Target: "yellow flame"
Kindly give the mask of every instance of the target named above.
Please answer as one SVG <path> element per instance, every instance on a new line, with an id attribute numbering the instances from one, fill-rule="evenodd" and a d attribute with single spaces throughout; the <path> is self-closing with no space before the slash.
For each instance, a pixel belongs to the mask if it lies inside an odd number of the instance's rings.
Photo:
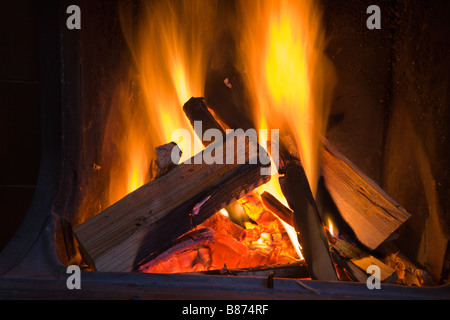
<path id="1" fill-rule="evenodd" d="M 328 230 L 332 237 L 336 237 L 337 233 L 338 234 L 337 230 L 331 220 L 331 219 L 328 218 L 327 221 L 328 219 Z"/>
<path id="2" fill-rule="evenodd" d="M 304 260 L 304 258 L 301 251 L 302 248 L 298 240 L 298 237 L 297 232 L 294 227 L 291 226 L 285 223 L 284 221 L 280 220 L 288 234 L 292 244 L 295 250 L 298 255 L 300 260 Z"/>
<path id="3" fill-rule="evenodd" d="M 292 137 L 299 153 L 313 193 L 315 193 L 318 177 L 318 172 L 320 137 L 325 130 L 329 107 L 327 90 L 333 88 L 333 77 L 331 64 L 323 53 L 325 46 L 324 30 L 321 25 L 321 14 L 316 4 L 311 0 L 306 1 L 276 0 L 249 1 L 240 1 L 243 26 L 240 32 L 240 48 L 241 68 L 245 70 L 244 79 L 249 92 L 255 119 L 263 119 L 260 124 L 267 124 L 269 128 L 278 129 Z"/>
<path id="4" fill-rule="evenodd" d="M 159 146 L 171 142 L 173 132 L 178 129 L 190 130 L 192 137 L 196 137 L 187 119 L 182 110 L 182 106 L 193 96 L 200 97 L 204 95 L 208 51 L 211 47 L 207 31 L 214 29 L 212 25 L 215 18 L 216 2 L 196 0 L 186 1 L 171 1 L 141 2 L 136 12 L 129 3 L 120 3 L 120 15 L 123 32 L 134 60 L 134 66 L 131 71 L 130 81 L 136 79 L 140 92 L 139 101 L 131 101 L 127 93 L 128 82 L 120 88 L 124 93 L 121 98 L 120 129 L 113 128 L 121 133 L 113 134 L 119 153 L 118 167 L 111 176 L 110 191 L 110 204 L 143 185 L 149 175 L 150 161 L 155 159 L 154 149 Z M 194 151 L 203 149 L 200 139 L 194 138 L 194 142 L 183 140 L 176 141 L 183 152 L 180 163 L 192 156 Z M 141 15 L 136 17 L 137 12 Z"/>
<path id="5" fill-rule="evenodd" d="M 291 135 L 299 154 L 313 194 L 315 194 L 319 172 L 319 157 L 320 139 L 326 127 L 329 105 L 330 92 L 333 88 L 334 78 L 332 66 L 324 54 L 325 43 L 324 30 L 321 24 L 321 13 L 314 1 L 270 0 L 256 0 L 251 2 L 245 1 L 240 2 L 240 12 L 243 25 L 239 30 L 239 42 L 240 68 L 245 71 L 244 78 L 255 119 L 259 128 L 280 129 L 281 136 Z M 267 191 L 277 197 L 279 201 L 288 206 L 278 182 L 278 174 L 274 175 L 269 183 L 259 188 L 260 192 Z M 302 256 L 295 228 L 283 223 L 299 256 Z"/>
<path id="6" fill-rule="evenodd" d="M 135 145 L 137 149 L 130 148 L 130 156 L 129 160 L 127 174 L 128 172 L 127 187 L 127 193 L 130 193 L 137 189 L 145 183 L 145 179 L 149 168 L 149 160 L 147 156 L 143 151 L 143 150 L 139 148 L 139 145 Z"/>

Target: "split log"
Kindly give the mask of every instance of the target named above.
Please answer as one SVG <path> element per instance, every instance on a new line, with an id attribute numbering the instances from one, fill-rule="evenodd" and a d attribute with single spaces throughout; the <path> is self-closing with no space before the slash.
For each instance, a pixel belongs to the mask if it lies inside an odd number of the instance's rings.
<path id="1" fill-rule="evenodd" d="M 246 144 L 245 155 L 246 162 L 242 164 L 214 164 L 195 164 L 194 160 L 198 155 L 175 168 L 165 175 L 140 188 L 84 223 L 73 229 L 79 244 L 83 259 L 94 269 L 100 271 L 126 272 L 133 271 L 144 258 L 152 253 L 162 251 L 170 247 L 175 240 L 226 206 L 270 180 L 270 176 L 262 176 L 260 171 L 262 166 L 258 164 L 249 164 L 258 158 L 257 152 L 258 146 L 251 146 L 251 141 Z M 223 140 L 224 158 L 230 151 L 236 156 L 236 143 L 226 143 L 235 136 L 227 137 Z M 202 152 L 201 156 L 210 158 L 214 148 L 208 148 Z"/>
<path id="2" fill-rule="evenodd" d="M 219 130 L 225 138 L 226 133 L 223 127 L 221 126 L 208 109 L 205 103 L 203 98 L 192 98 L 188 101 L 187 101 L 183 107 L 183 110 L 190 122 L 192 127 L 194 128 L 194 124 L 197 120 L 202 122 L 202 132 L 195 132 L 202 137 L 204 132 L 210 129 L 214 129 Z M 213 142 L 207 141 L 202 140 L 203 145 L 206 147 Z"/>
<path id="3" fill-rule="evenodd" d="M 361 243 L 371 250 L 375 249 L 385 240 L 403 223 L 410 217 L 410 214 L 394 200 L 371 179 L 355 166 L 351 161 L 341 154 L 325 139 L 323 139 L 323 146 L 321 167 L 326 186 L 341 214 L 344 219 L 353 230 L 356 236 Z"/>
<path id="4" fill-rule="evenodd" d="M 370 255 L 367 255 L 357 259 L 353 259 L 350 261 L 362 270 L 367 272 L 368 268 L 371 266 L 377 266 L 381 272 L 379 274 L 380 278 L 380 282 L 387 283 L 395 283 L 398 278 L 397 272 L 393 269 L 376 258 Z M 375 278 L 378 274 L 374 274 Z"/>
<path id="5" fill-rule="evenodd" d="M 369 266 L 375 265 L 380 268 L 380 282 L 387 283 L 394 283 L 398 280 L 398 275 L 396 271 L 375 257 L 362 250 L 358 247 L 344 240 L 339 238 L 334 241 L 331 246 L 337 252 L 348 260 L 347 262 L 349 267 L 352 272 L 360 282 L 365 282 L 369 276 L 366 272 Z M 355 269 L 355 266 L 359 268 L 363 273 L 359 272 Z"/>
<path id="6" fill-rule="evenodd" d="M 326 232 L 322 218 L 305 173 L 295 146 L 290 136 L 284 136 L 280 143 L 280 157 L 281 161 L 280 170 L 284 175 L 279 177 L 280 186 L 289 206 L 293 211 L 293 225 L 298 234 L 298 239 L 302 247 L 302 252 L 310 272 L 312 278 L 318 280 L 335 281 L 339 281 L 330 249 Z"/>
<path id="7" fill-rule="evenodd" d="M 286 167 L 284 176 L 280 176 L 279 180 L 282 191 L 290 207 L 294 213 L 294 224 L 295 228 L 298 232 L 299 241 L 302 246 L 302 252 L 312 279 L 330 281 L 338 281 L 331 255 L 325 230 L 322 222 L 304 170 L 300 163 L 296 161 L 289 161 Z"/>
<path id="8" fill-rule="evenodd" d="M 279 218 L 289 225 L 294 227 L 294 219 L 293 217 L 294 215 L 292 211 L 276 199 L 273 195 L 268 192 L 264 192 L 261 196 L 262 201 L 266 208 L 270 210 L 273 213 Z"/>

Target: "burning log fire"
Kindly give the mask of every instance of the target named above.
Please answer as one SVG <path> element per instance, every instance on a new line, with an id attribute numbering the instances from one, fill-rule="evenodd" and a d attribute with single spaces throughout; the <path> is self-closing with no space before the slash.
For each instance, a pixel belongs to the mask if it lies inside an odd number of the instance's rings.
<path id="1" fill-rule="evenodd" d="M 380 281 L 422 284 L 428 281 L 427 276 L 410 266 L 416 281 L 405 281 L 406 265 L 391 251 L 385 260 L 375 256 L 375 250 L 383 248 L 383 243 L 410 215 L 378 186 L 341 154 L 324 138 L 328 111 L 329 91 L 333 89 L 334 78 L 331 64 L 324 55 L 324 34 L 320 21 L 320 11 L 312 1 L 302 2 L 303 8 L 296 1 L 280 1 L 257 1 L 251 16 L 244 0 L 238 6 L 242 26 L 237 44 L 247 102 L 255 129 L 280 130 L 280 141 L 267 136 L 257 143 L 244 132 L 236 135 L 246 141 L 244 163 L 237 161 L 238 147 L 227 143 L 235 138 L 227 129 L 249 129 L 247 120 L 236 112 L 232 123 L 210 111 L 216 107 L 203 98 L 190 98 L 204 96 L 206 65 L 211 43 L 209 38 L 200 36 L 214 24 L 214 1 L 189 6 L 184 2 L 174 8 L 171 2 L 144 6 L 145 18 L 135 44 L 128 28 L 130 23 L 124 11 L 123 21 L 124 31 L 134 55 L 143 103 L 147 108 L 143 117 L 135 116 L 126 119 L 125 137 L 113 136 L 117 141 L 124 170 L 119 177 L 112 177 L 109 207 L 74 229 L 83 259 L 91 269 L 99 271 L 137 271 L 147 273 L 172 273 L 215 272 L 229 274 L 291 270 L 281 275 L 325 280 L 365 281 L 367 266 L 376 265 L 383 271 Z M 340 216 L 354 232 L 354 239 L 334 231 L 321 210 L 319 180 L 322 175 Z M 215 140 L 199 139 L 207 130 L 216 130 Z M 174 136 L 174 130 L 186 130 L 194 140 Z M 223 84 L 229 94 L 236 89 L 228 78 Z M 210 159 L 223 159 L 222 163 L 205 162 L 205 155 Z M 272 168 L 271 175 L 261 175 L 261 169 Z M 201 133 L 195 130 L 195 122 L 202 122 Z M 195 22 L 183 19 L 191 14 L 197 18 Z M 228 154 L 233 154 L 234 164 L 226 161 Z M 157 168 L 151 166 L 156 155 Z"/>

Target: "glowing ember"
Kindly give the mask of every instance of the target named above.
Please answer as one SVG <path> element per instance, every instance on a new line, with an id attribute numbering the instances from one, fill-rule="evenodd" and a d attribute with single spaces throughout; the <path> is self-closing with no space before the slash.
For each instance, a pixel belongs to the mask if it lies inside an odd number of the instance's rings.
<path id="1" fill-rule="evenodd" d="M 178 252 L 174 254 L 163 254 L 140 267 L 140 272 L 155 273 L 177 273 L 214 270 L 219 270 L 225 267 L 229 269 L 248 268 L 269 265 L 295 263 L 300 259 L 292 245 L 286 230 L 280 220 L 264 207 L 259 196 L 253 193 L 245 197 L 240 202 L 246 213 L 254 219 L 257 224 L 245 221 L 246 229 L 239 226 L 229 220 L 225 209 L 213 216 L 187 235 L 202 232 L 214 232 L 213 240 L 207 238 L 207 241 L 199 242 L 194 246 L 190 246 L 190 238 L 186 243 L 185 250 L 168 249 Z"/>

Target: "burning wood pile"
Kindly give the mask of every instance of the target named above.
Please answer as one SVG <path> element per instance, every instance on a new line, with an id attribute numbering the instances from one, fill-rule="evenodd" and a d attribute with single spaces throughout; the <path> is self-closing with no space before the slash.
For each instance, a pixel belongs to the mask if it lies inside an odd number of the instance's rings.
<path id="1" fill-rule="evenodd" d="M 238 42 L 246 71 L 243 82 L 250 101 L 240 101 L 254 106 L 253 128 L 249 126 L 243 114 L 226 103 L 235 99 L 239 85 L 228 77 L 220 88 L 225 94 L 205 99 L 188 97 L 200 96 L 193 87 L 196 81 L 186 78 L 204 68 L 194 69 L 185 65 L 201 66 L 203 42 L 187 46 L 187 39 L 194 43 L 208 26 L 199 31 L 198 25 L 213 20 L 204 3 L 197 7 L 208 14 L 180 29 L 171 7 L 166 12 L 160 2 L 150 9 L 145 23 L 163 23 L 164 18 L 174 23 L 163 26 L 165 31 L 154 35 L 155 25 L 150 25 L 144 39 L 163 39 L 159 42 L 141 45 L 134 55 L 141 70 L 141 89 L 151 108 L 152 125 L 159 134 L 167 131 L 166 124 L 179 122 L 170 129 L 177 130 L 188 119 L 193 130 L 178 131 L 183 138 L 175 143 L 166 135 L 156 148 L 157 160 L 151 164 L 150 181 L 134 187 L 103 211 L 73 229 L 83 260 L 93 270 L 105 272 L 192 273 L 302 278 L 332 281 L 366 281 L 368 268 L 374 265 L 381 269 L 380 281 L 420 285 L 428 283 L 428 276 L 385 242 L 411 215 L 341 153 L 325 138 L 327 110 L 324 93 L 331 82 L 313 73 L 331 66 L 323 55 L 323 36 L 320 27 L 320 15 L 313 4 L 306 0 L 304 8 L 288 0 L 260 2 L 260 15 L 249 15 L 244 0 L 241 5 L 245 19 L 241 26 L 241 38 Z M 250 132 L 254 128 L 271 129 L 271 137 L 260 135 L 259 141 Z M 199 148 L 183 133 L 194 133 L 200 138 L 204 149 Z M 224 109 L 232 110 L 231 116 L 224 116 L 214 112 L 218 104 L 225 104 Z M 345 221 L 346 230 L 332 231 L 331 221 Z M 162 77 L 168 69 L 171 74 L 169 85 L 161 88 Z M 154 55 L 154 47 L 162 51 L 161 56 L 142 55 L 146 48 Z M 168 92 L 162 99 L 166 105 L 155 106 L 156 97 Z M 167 107 L 174 96 L 179 98 L 173 109 Z M 142 137 L 133 131 L 136 126 L 129 124 L 130 136 Z M 182 52 L 175 44 L 198 50 Z M 184 30 L 191 32 L 186 38 L 178 39 Z M 253 30 L 259 30 L 263 39 L 256 37 Z M 153 124 L 158 119 L 162 119 L 159 127 Z M 168 64 L 167 70 L 157 68 Z M 166 88 L 176 88 L 175 93 Z M 125 138 L 123 144 L 131 145 Z M 194 146 L 193 155 L 188 152 Z M 149 77 L 147 69 L 153 72 Z"/>
<path id="2" fill-rule="evenodd" d="M 322 167 L 326 185 L 344 218 L 355 232 L 356 239 L 348 239 L 347 235 L 335 235 L 329 231 L 314 199 L 299 159 L 295 153 L 282 148 L 279 181 L 290 208 L 284 205 L 268 192 L 259 193 L 257 189 L 272 178 L 260 174 L 261 164 L 249 164 L 256 154 L 249 154 L 249 150 L 263 150 L 246 145 L 247 161 L 241 165 L 180 164 L 176 166 L 166 159 L 180 150 L 173 142 L 158 149 L 157 171 L 152 182 L 140 188 L 74 230 L 84 259 L 92 269 L 100 271 L 135 271 L 153 273 L 183 273 L 215 271 L 222 274 L 268 274 L 280 268 L 281 276 L 333 280 L 366 281 L 368 266 L 375 265 L 381 268 L 381 281 L 420 285 L 429 280 L 424 272 L 414 267 L 408 260 L 400 258 L 397 252 L 386 249 L 384 262 L 368 253 L 378 247 L 410 216 L 407 212 L 324 139 Z M 226 132 L 214 118 L 201 98 L 192 98 L 184 107 L 184 111 L 193 124 L 197 121 L 204 123 L 203 129 L 213 128 Z M 302 249 L 301 253 L 289 239 L 288 227 L 294 228 Z M 227 141 L 237 135 L 225 136 L 222 144 L 226 146 Z M 217 149 L 209 148 L 201 153 L 212 152 Z"/>

